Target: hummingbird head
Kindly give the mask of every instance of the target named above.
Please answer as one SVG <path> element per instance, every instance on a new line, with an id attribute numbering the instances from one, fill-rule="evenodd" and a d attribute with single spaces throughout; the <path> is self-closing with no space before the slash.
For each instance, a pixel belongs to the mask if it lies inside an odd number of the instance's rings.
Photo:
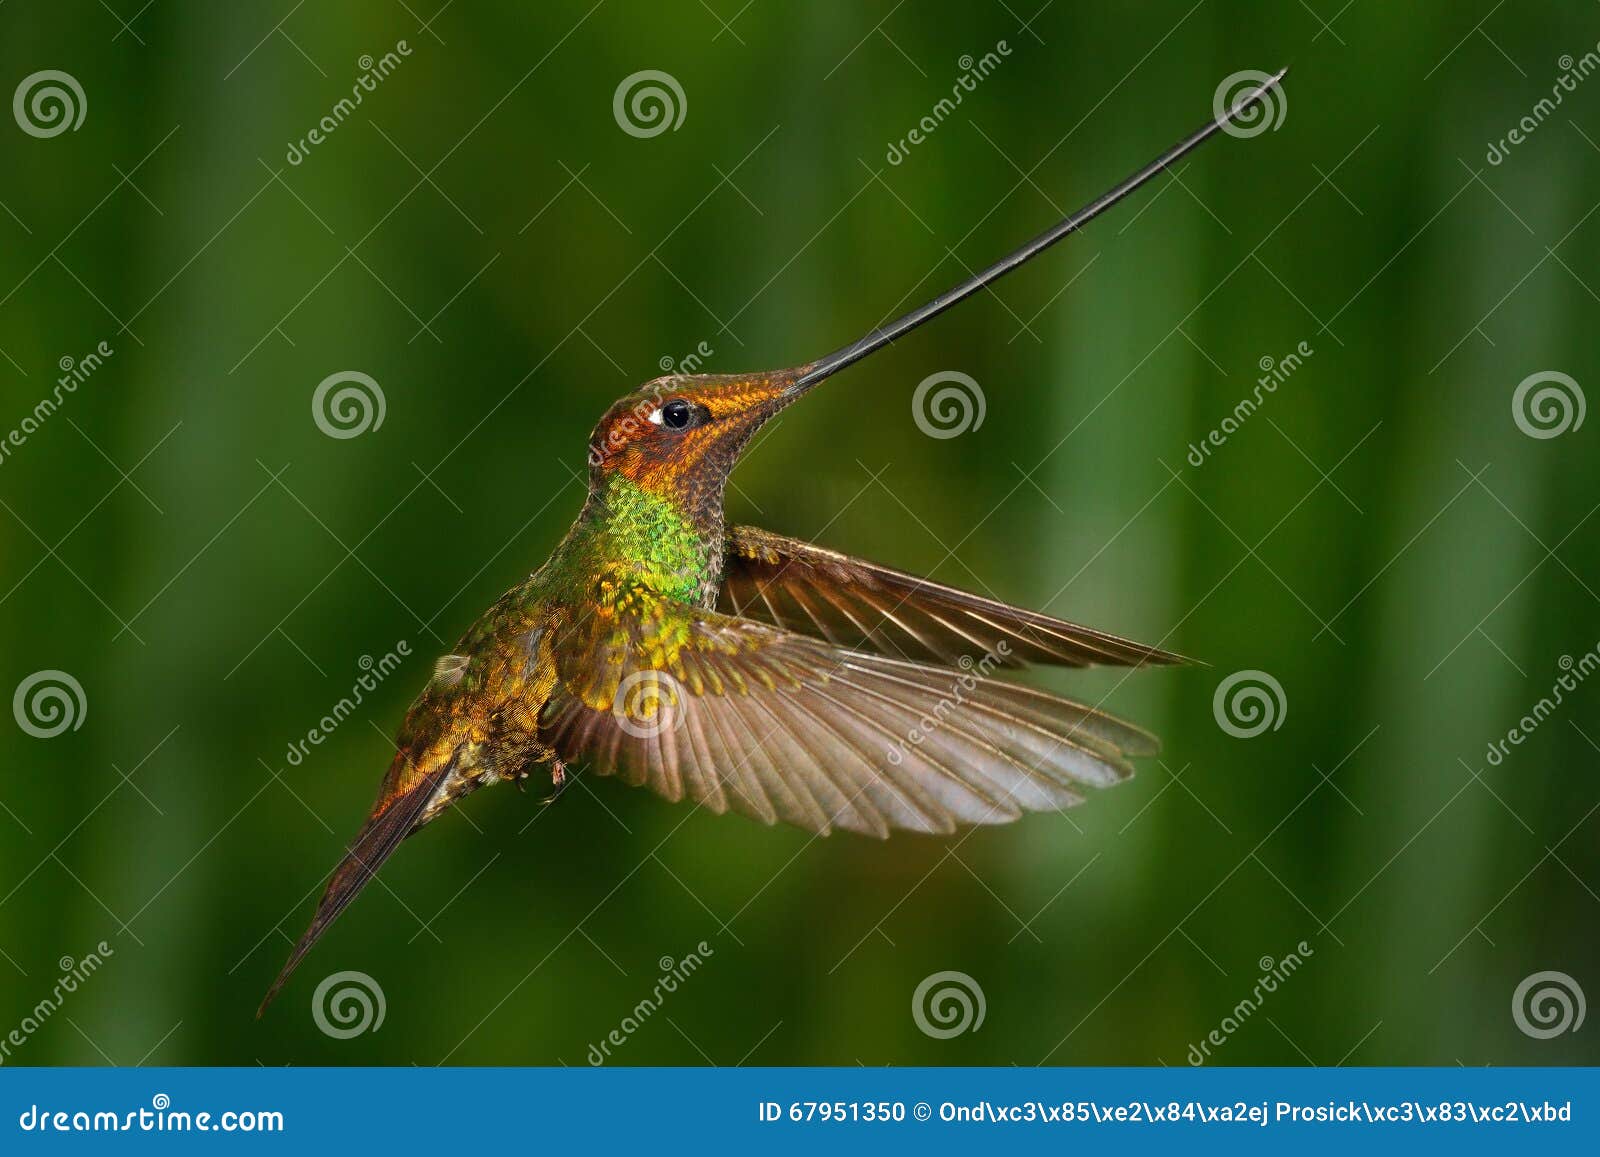
<path id="1" fill-rule="evenodd" d="M 821 381 L 884 348 L 1027 262 L 1090 222 L 1245 114 L 1280 84 L 1286 69 L 1269 77 L 1197 131 L 1055 226 L 929 301 L 819 359 L 791 369 L 750 374 L 669 376 L 653 379 L 615 403 L 598 424 L 589 443 L 590 497 L 599 497 L 618 475 L 654 496 L 691 509 L 716 507 L 720 523 L 720 504 L 727 477 L 751 438 L 767 421 Z"/>
<path id="2" fill-rule="evenodd" d="M 723 485 L 745 447 L 760 427 L 804 392 L 794 385 L 808 367 L 788 370 L 728 375 L 671 375 L 653 379 L 617 401 L 599 421 L 589 441 L 590 491 L 602 490 L 614 476 L 621 476 L 652 495 L 693 504 L 696 499 L 720 498 Z"/>

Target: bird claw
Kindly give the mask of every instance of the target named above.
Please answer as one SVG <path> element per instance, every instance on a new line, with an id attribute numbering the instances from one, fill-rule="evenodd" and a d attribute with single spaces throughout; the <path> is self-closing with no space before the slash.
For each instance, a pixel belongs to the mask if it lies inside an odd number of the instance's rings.
<path id="1" fill-rule="evenodd" d="M 569 778 L 565 764 L 559 759 L 553 759 L 551 766 L 551 782 L 554 790 L 548 795 L 536 801 L 537 806 L 547 806 L 553 803 L 562 793 L 569 782 Z"/>

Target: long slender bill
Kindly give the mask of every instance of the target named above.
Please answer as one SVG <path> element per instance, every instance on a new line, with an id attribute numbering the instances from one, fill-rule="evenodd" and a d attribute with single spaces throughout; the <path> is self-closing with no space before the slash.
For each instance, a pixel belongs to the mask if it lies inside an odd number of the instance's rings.
<path id="1" fill-rule="evenodd" d="M 877 328 L 856 341 L 833 352 L 806 367 L 788 388 L 788 394 L 799 394 L 905 335 L 1022 265 L 1105 212 L 1252 109 L 1278 86 L 1288 70 L 1284 68 L 1235 102 L 1230 108 L 1173 146 L 1108 191 L 1004 257 L 921 306 Z"/>

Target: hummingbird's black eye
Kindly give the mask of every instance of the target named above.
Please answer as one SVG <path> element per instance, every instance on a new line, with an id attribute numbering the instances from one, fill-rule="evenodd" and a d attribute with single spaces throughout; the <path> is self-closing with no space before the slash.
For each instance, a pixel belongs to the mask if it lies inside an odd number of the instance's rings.
<path id="1" fill-rule="evenodd" d="M 692 408 L 687 402 L 680 399 L 675 399 L 665 404 L 660 411 L 662 425 L 670 429 L 679 430 L 687 428 L 691 421 L 693 414 Z"/>

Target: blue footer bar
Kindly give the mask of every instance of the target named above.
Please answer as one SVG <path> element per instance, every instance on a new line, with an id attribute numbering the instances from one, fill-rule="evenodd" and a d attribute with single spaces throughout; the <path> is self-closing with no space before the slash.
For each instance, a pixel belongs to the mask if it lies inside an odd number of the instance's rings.
<path id="1" fill-rule="evenodd" d="M 188 1143 L 223 1152 L 233 1144 L 311 1152 L 371 1143 L 402 1151 L 486 1143 L 517 1146 L 761 1145 L 766 1152 L 851 1152 L 912 1143 L 934 1153 L 980 1145 L 1039 1152 L 1081 1142 L 1115 1144 L 1120 1152 L 1171 1151 L 1174 1140 L 1190 1149 L 1281 1152 L 1284 1145 L 1346 1153 L 1351 1144 L 1387 1151 L 1429 1140 L 1448 1142 L 1456 1153 L 1593 1146 L 1600 1137 L 1600 1069 L 798 1069 L 178 1069 L 110 1070 L 2 1068 L 0 1072 L 0 1153 L 92 1148 L 124 1150 Z"/>

